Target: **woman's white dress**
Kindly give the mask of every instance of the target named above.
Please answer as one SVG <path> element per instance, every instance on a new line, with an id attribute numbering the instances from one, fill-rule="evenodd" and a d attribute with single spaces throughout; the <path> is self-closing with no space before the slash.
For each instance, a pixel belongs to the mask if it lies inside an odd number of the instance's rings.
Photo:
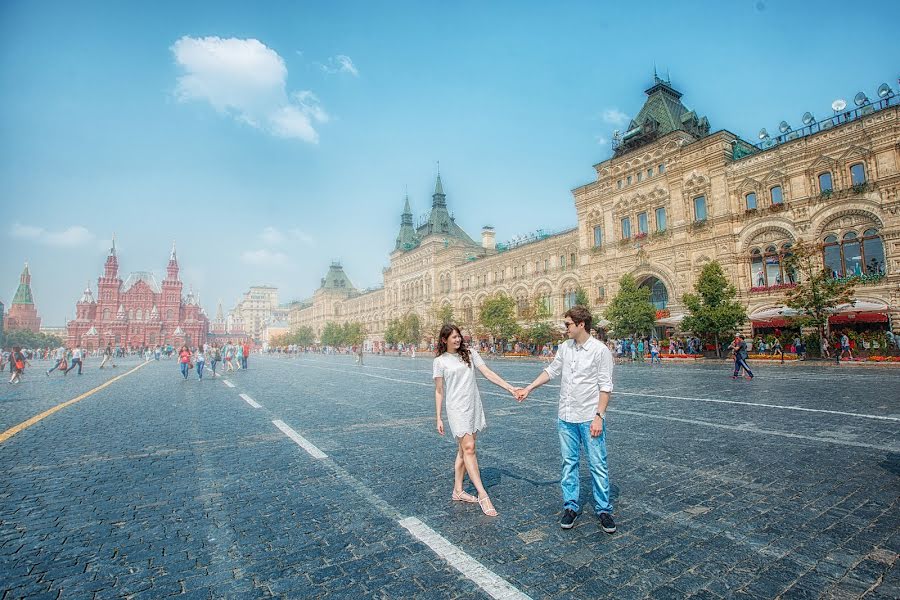
<path id="1" fill-rule="evenodd" d="M 474 433 L 485 428 L 486 424 L 481 398 L 475 380 L 475 368 L 485 365 L 483 360 L 475 350 L 470 349 L 471 368 L 467 365 L 459 355 L 446 352 L 433 360 L 433 378 L 443 377 L 444 385 L 444 396 L 449 426 L 454 437 L 458 438 L 470 433 Z"/>

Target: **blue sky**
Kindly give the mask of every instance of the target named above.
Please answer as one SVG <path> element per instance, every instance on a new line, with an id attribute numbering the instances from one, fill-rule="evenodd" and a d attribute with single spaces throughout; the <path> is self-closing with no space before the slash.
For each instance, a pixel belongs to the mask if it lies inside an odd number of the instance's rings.
<path id="1" fill-rule="evenodd" d="M 6 217 L 1 234 L 6 251 L 0 272 L 0 299 L 11 301 L 24 260 L 30 263 L 36 302 L 46 325 L 63 325 L 88 280 L 95 289 L 112 232 L 116 233 L 121 273 L 152 269 L 162 278 L 172 241 L 176 241 L 184 281 L 196 289 L 210 315 L 218 298 L 229 308 L 250 284 L 278 285 L 283 301 L 311 295 L 333 259 L 340 259 L 357 288 L 379 284 L 397 233 L 406 188 L 416 217 L 429 209 L 438 160 L 450 210 L 476 240 L 483 224 L 496 226 L 498 242 L 539 228 L 557 230 L 576 225 L 571 189 L 593 179 L 592 165 L 610 156 L 610 133 L 641 108 L 655 64 L 684 95 L 684 103 L 709 119 L 713 130 L 726 129 L 752 140 L 761 126 L 773 131 L 783 118 L 796 125 L 805 110 L 825 116 L 833 99 L 865 91 L 870 97 L 884 80 L 897 89 L 899 3 L 886 0 L 851 9 L 845 2 L 777 2 L 770 0 L 711 2 L 263 2 L 54 2 L 7 0 L 0 7 L 0 196 Z"/>

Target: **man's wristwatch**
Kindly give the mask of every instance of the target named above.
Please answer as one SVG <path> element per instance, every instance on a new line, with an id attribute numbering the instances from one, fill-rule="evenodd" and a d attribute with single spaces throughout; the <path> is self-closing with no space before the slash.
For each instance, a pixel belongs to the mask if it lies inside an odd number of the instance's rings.
<path id="1" fill-rule="evenodd" d="M 596 412 L 595 415 L 601 418 L 601 420 L 605 421 L 605 411 L 604 413 L 598 412 Z"/>

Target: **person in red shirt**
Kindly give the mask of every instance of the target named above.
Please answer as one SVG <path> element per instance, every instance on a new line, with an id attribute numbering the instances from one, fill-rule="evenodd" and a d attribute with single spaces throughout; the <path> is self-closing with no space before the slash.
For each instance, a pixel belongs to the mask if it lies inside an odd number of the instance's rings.
<path id="1" fill-rule="evenodd" d="M 188 377 L 188 373 L 190 369 L 191 353 L 187 346 L 183 345 L 179 351 L 179 360 L 181 372 L 185 381 Z"/>
<path id="2" fill-rule="evenodd" d="M 248 357 L 250 353 L 250 343 L 245 341 L 243 344 L 242 349 L 241 368 L 245 370 L 248 368 Z"/>

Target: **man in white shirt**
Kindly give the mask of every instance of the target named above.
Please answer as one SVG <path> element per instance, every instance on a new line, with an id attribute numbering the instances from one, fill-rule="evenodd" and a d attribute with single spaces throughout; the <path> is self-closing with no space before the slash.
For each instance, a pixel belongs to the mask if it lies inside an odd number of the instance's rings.
<path id="1" fill-rule="evenodd" d="M 558 423 L 562 461 L 561 485 L 564 504 L 563 514 L 560 522 L 562 529 L 570 529 L 581 512 L 580 499 L 579 472 L 581 448 L 586 447 L 591 476 L 595 508 L 603 531 L 611 534 L 617 530 L 612 516 L 613 508 L 611 503 L 605 432 L 605 415 L 612 390 L 613 357 L 606 345 L 589 335 L 592 319 L 590 311 L 583 306 L 574 306 L 566 312 L 564 322 L 569 340 L 560 345 L 554 361 L 527 387 L 517 391 L 517 399 L 522 402 L 532 390 L 561 375 Z"/>
<path id="2" fill-rule="evenodd" d="M 82 375 L 82 361 L 83 351 L 77 344 L 72 351 L 72 355 L 71 362 L 68 368 L 64 372 L 64 376 L 66 374 L 77 366 L 78 368 L 78 375 Z"/>

